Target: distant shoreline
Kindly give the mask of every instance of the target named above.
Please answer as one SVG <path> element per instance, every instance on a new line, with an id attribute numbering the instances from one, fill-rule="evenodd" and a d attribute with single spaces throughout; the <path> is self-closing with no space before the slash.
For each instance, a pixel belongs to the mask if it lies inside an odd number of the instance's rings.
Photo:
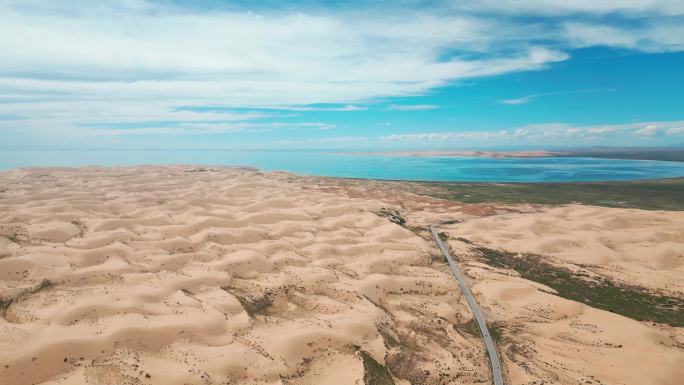
<path id="1" fill-rule="evenodd" d="M 557 157 L 584 157 L 606 159 L 643 160 L 678 162 L 684 162 L 684 148 L 676 147 L 672 148 L 605 148 L 561 150 L 557 151 L 549 150 L 494 151 L 455 150 L 451 151 L 446 150 L 386 151 L 346 152 L 335 153 L 341 155 L 372 156 L 424 157 L 461 157 L 504 158 L 534 158 Z"/>
<path id="2" fill-rule="evenodd" d="M 475 157 L 498 158 L 532 158 L 549 157 L 565 155 L 568 153 L 553 152 L 544 150 L 520 151 L 441 151 L 427 150 L 425 151 L 389 151 L 385 152 L 381 151 L 355 152 L 338 152 L 334 154 L 343 155 L 374 156 L 388 156 L 411 157 Z"/>

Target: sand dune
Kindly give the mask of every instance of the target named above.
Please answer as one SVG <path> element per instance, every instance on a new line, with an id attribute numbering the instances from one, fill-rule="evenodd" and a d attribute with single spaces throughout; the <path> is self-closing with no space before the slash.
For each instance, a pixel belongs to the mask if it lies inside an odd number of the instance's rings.
<path id="1" fill-rule="evenodd" d="M 500 215 L 468 222 L 458 226 L 458 235 L 482 244 L 517 252 L 534 253 L 552 257 L 556 260 L 584 266 L 597 273 L 631 284 L 636 284 L 656 290 L 665 290 L 684 295 L 684 213 L 604 208 L 574 205 L 550 209 L 536 214 L 520 215 L 516 214 Z"/>
<path id="2" fill-rule="evenodd" d="M 473 289 L 487 311 L 489 318 L 503 333 L 500 347 L 510 383 L 519 384 L 545 383 L 562 384 L 594 383 L 607 384 L 679 384 L 684 376 L 684 329 L 650 322 L 642 322 L 563 298 L 544 285 L 521 278 L 509 269 L 494 269 L 481 263 L 474 253 L 472 243 L 513 252 L 537 254 L 552 264 L 588 272 L 615 282 L 642 288 L 649 291 L 684 297 L 684 271 L 679 263 L 684 256 L 684 243 L 681 239 L 684 217 L 681 213 L 575 206 L 541 209 L 538 213 L 496 215 L 485 218 L 472 218 L 458 224 L 446 226 L 444 231 L 452 236 L 450 243 L 474 282 Z M 663 265 L 663 254 L 669 258 L 670 265 Z"/>
<path id="3" fill-rule="evenodd" d="M 387 367 L 395 384 L 482 384 L 490 379 L 484 350 L 465 301 L 423 226 L 445 218 L 460 218 L 468 221 L 443 229 L 452 236 L 450 242 L 474 284 L 474 291 L 487 314 L 502 330 L 501 350 L 510 384 L 562 383 L 641 384 L 674 384 L 682 377 L 684 334 L 681 329 L 637 321 L 561 298 L 548 288 L 471 258 L 470 245 L 455 239 L 461 237 L 493 247 L 547 255 L 554 263 L 585 265 L 597 274 L 682 294 L 682 214 L 573 206 L 551 209 L 527 206 L 465 205 L 388 188 L 383 183 L 303 177 L 228 167 L 150 167 L 25 169 L 0 173 L 0 363 L 0 384 L 363 384 L 373 367 Z M 399 211 L 408 222 L 403 226 L 389 221 L 382 208 Z"/>
<path id="4" fill-rule="evenodd" d="M 486 362 L 465 358 L 482 356 L 478 336 L 460 335 L 453 325 L 469 320 L 456 286 L 444 266 L 432 261 L 433 244 L 373 213 L 387 204 L 371 199 L 355 199 L 304 188 L 304 184 L 284 181 L 284 176 L 230 168 L 200 169 L 180 167 L 37 169 L 11 171 L 1 174 L 0 225 L 2 247 L 0 293 L 6 305 L 0 325 L 0 384 L 191 384 L 258 383 L 347 384 L 364 382 L 364 355 L 394 368 L 397 383 L 408 384 L 410 379 L 460 378 L 463 383 L 473 383 L 487 379 Z"/>

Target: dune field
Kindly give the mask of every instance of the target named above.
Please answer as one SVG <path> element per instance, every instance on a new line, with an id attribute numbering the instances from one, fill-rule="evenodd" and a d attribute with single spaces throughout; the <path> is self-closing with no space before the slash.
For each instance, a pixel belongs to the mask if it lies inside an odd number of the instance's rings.
<path id="1" fill-rule="evenodd" d="M 462 204 L 395 189 L 381 182 L 304 177 L 279 172 L 265 173 L 245 168 L 178 166 L 133 167 L 40 168 L 0 171 L 0 385 L 53 384 L 482 384 L 491 381 L 485 350 L 466 303 L 425 226 L 451 218 L 458 222 L 440 227 L 469 280 L 496 336 L 508 384 L 680 384 L 684 374 L 684 315 L 680 309 L 684 296 L 684 213 L 570 205 L 557 207 L 525 205 Z M 573 280 L 576 275 L 613 293 L 617 289 L 668 309 L 664 318 L 651 319 L 652 313 L 621 314 L 577 300 L 554 286 L 560 279 Z M 535 281 L 536 268 L 529 261 L 561 275 L 549 284 Z"/>

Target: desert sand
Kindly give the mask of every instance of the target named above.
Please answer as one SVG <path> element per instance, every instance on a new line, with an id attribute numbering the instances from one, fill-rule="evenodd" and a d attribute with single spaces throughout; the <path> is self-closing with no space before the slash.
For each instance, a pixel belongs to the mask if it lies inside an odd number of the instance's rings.
<path id="1" fill-rule="evenodd" d="M 491 323 L 502 325 L 505 337 L 498 347 L 503 353 L 510 384 L 577 384 L 581 383 L 620 384 L 678 384 L 684 377 L 684 329 L 650 322 L 642 322 L 560 297 L 549 287 L 521 278 L 509 270 L 492 268 L 472 258 L 472 246 L 455 238 L 459 237 L 473 243 L 515 252 L 536 254 L 555 265 L 577 269 L 627 285 L 633 285 L 649 291 L 684 298 L 684 213 L 606 208 L 571 205 L 557 208 L 542 208 L 538 213 L 508 214 L 466 220 L 462 223 L 442 227 L 445 232 L 452 235 L 450 245 L 461 260 L 464 270 L 472 277 L 473 289 L 487 312 Z"/>
<path id="2" fill-rule="evenodd" d="M 508 250 L 546 254 L 552 263 L 588 266 L 595 274 L 684 297 L 682 213 L 572 206 L 564 207 L 465 205 L 387 188 L 383 183 L 305 177 L 228 167 L 148 166 L 138 167 L 12 170 L 0 173 L 0 384 L 365 384 L 388 372 L 395 384 L 479 384 L 489 382 L 488 365 L 480 337 L 472 329 L 470 312 L 446 264 L 425 230 L 426 224 L 453 218 L 464 222 L 442 227 L 488 318 L 501 330 L 500 350 L 508 384 L 678 384 L 684 376 L 684 330 L 671 326 L 635 320 L 559 297 L 550 289 L 508 271 L 487 266 L 472 256 L 471 245 L 457 238 Z M 399 214 L 407 223 L 398 224 L 391 214 Z"/>

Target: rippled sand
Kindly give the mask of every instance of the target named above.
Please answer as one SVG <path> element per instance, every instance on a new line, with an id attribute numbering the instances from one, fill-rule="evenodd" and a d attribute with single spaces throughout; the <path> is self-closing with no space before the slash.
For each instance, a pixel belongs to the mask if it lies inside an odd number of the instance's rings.
<path id="1" fill-rule="evenodd" d="M 444 218 L 467 219 L 465 223 L 444 227 L 486 313 L 502 330 L 501 350 L 507 377 L 512 384 L 554 383 L 675 384 L 684 375 L 683 330 L 640 322 L 560 298 L 541 286 L 470 259 L 467 245 L 454 239 L 461 236 L 491 245 L 550 254 L 569 263 L 592 263 L 602 266 L 596 272 L 622 279 L 636 277 L 638 284 L 682 294 L 682 215 L 675 213 L 570 206 L 554 209 L 525 206 L 464 205 L 385 188 L 382 183 L 344 181 L 221 167 L 146 167 L 14 170 L 0 173 L 0 300 L 0 384 L 363 384 L 370 360 L 388 367 L 396 384 L 475 384 L 488 382 L 489 374 L 481 339 L 472 331 L 468 307 L 424 226 Z M 389 207 L 408 219 L 404 227 L 392 222 L 381 212 Z"/>

